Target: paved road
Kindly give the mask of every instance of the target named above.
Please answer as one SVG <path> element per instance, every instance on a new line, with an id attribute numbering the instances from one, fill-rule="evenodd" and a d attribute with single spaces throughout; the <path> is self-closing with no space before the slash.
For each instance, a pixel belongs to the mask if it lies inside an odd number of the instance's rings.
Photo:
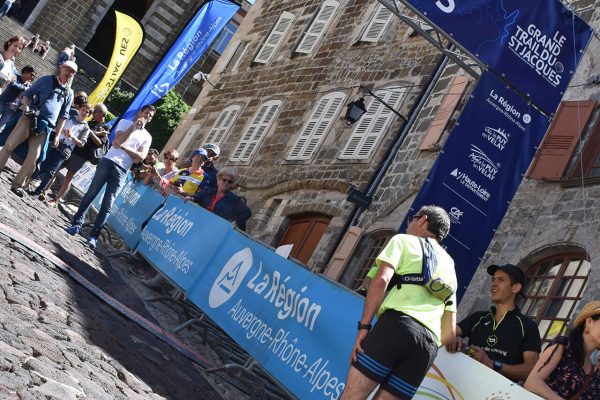
<path id="1" fill-rule="evenodd" d="M 200 368 L 183 355 L 117 312 L 69 277 L 52 263 L 11 238 L 0 234 L 0 399 L 95 399 L 220 399 L 241 399 L 249 397 L 238 391 L 218 375 L 210 375 L 207 379 Z M 10 160 L 7 170 L 0 175 L 0 226 L 16 231 L 51 252 L 94 284 L 145 318 L 157 324 L 172 327 L 184 320 L 183 310 L 171 305 L 156 303 L 149 306 L 139 298 L 153 293 L 142 285 L 123 268 L 113 266 L 88 248 L 83 237 L 67 235 L 63 230 L 69 221 L 57 210 L 50 208 L 34 197 L 20 198 L 8 190 L 17 165 Z M 189 331 L 181 336 L 204 357 L 216 366 L 219 362 L 214 352 L 198 345 L 197 333 Z"/>

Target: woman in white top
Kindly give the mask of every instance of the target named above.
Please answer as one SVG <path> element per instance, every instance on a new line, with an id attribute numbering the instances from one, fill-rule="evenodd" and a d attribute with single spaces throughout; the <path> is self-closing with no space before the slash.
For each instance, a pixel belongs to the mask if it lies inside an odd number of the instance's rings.
<path id="1" fill-rule="evenodd" d="M 14 58 L 19 55 L 24 47 L 26 40 L 20 36 L 14 36 L 5 42 L 2 51 L 2 57 L 0 57 L 0 76 L 1 86 L 4 86 L 5 82 L 14 80 L 16 77 L 15 73 Z"/>

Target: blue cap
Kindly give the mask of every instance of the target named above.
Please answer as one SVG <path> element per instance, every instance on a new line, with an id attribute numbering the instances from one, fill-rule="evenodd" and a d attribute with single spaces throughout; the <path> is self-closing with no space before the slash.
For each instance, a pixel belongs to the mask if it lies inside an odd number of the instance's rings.
<path id="1" fill-rule="evenodd" d="M 201 155 L 205 157 L 206 158 L 208 158 L 208 154 L 206 150 L 202 148 L 200 148 L 193 151 L 192 157 L 196 155 Z"/>

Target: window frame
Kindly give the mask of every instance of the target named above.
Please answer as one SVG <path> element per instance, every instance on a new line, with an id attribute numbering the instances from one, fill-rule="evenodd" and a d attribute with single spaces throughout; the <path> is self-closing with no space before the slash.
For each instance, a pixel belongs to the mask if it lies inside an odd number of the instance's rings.
<path id="1" fill-rule="evenodd" d="M 233 104 L 224 108 L 219 114 L 210 130 L 205 137 L 204 143 L 211 143 L 219 145 L 221 144 L 235 123 L 241 112 L 242 108 L 241 104 Z M 225 119 L 228 118 L 229 123 L 225 127 L 217 126 L 219 123 L 228 121 Z M 217 131 L 221 131 L 220 133 Z"/>

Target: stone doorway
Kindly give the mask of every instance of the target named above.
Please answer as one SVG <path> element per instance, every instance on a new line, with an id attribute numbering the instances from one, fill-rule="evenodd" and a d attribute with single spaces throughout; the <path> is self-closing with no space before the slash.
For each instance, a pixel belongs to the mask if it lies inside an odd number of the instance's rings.
<path id="1" fill-rule="evenodd" d="M 291 216 L 288 227 L 277 246 L 288 244 L 294 244 L 290 256 L 305 264 L 308 262 L 326 230 L 331 220 L 330 216 L 319 214 L 312 214 L 308 215 L 304 214 L 299 216 Z"/>

